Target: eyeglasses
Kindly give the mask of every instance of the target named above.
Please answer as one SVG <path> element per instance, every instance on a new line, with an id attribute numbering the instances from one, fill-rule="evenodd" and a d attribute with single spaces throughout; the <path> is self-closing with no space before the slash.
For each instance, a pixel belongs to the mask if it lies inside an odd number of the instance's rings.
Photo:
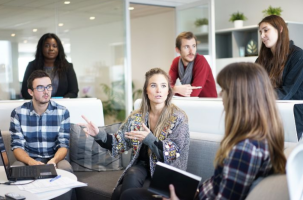
<path id="1" fill-rule="evenodd" d="M 42 86 L 43 85 L 39 85 L 35 88 L 32 89 L 35 89 L 40 92 L 42 92 L 46 89 L 48 91 L 52 91 L 53 87 L 52 89 L 52 85 Z"/>

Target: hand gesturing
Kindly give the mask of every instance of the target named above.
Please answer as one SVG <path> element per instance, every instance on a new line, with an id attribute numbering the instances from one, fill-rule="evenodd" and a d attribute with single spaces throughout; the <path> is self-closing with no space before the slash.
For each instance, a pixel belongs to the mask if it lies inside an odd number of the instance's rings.
<path id="1" fill-rule="evenodd" d="M 151 132 L 150 129 L 149 130 L 143 122 L 142 125 L 142 126 L 144 130 L 140 131 L 137 131 L 125 132 L 125 137 L 131 139 L 135 140 L 139 140 L 141 142 L 145 139 L 147 135 Z"/>
<path id="2" fill-rule="evenodd" d="M 81 116 L 87 123 L 88 124 L 83 123 L 79 123 L 79 125 L 86 127 L 83 129 L 87 137 L 89 135 L 94 137 L 95 136 L 99 133 L 99 130 L 97 126 L 89 120 L 83 115 Z"/>

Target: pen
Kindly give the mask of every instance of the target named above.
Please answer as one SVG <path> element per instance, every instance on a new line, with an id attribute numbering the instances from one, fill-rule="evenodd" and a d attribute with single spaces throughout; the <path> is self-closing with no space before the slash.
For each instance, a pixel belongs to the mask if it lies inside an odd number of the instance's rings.
<path id="1" fill-rule="evenodd" d="M 152 197 L 157 198 L 163 198 L 163 196 L 161 195 L 152 195 Z"/>
<path id="2" fill-rule="evenodd" d="M 59 175 L 55 177 L 50 180 L 50 182 L 54 181 L 60 178 L 62 176 L 60 175 Z"/>

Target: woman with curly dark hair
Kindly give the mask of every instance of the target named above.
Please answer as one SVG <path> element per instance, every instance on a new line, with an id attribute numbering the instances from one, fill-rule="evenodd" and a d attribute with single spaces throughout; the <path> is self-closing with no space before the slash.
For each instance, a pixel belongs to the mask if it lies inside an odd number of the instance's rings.
<path id="1" fill-rule="evenodd" d="M 67 61 L 63 46 L 58 36 L 53 33 L 47 33 L 42 36 L 38 42 L 35 56 L 35 60 L 31 61 L 28 65 L 25 72 L 22 85 L 21 93 L 24 99 L 31 99 L 32 97 L 28 94 L 27 87 L 27 80 L 31 73 L 35 70 L 44 70 L 50 75 L 52 83 L 53 88 L 52 93 L 52 97 L 76 98 L 79 90 L 76 76 L 75 72 L 73 68 L 73 64 Z"/>

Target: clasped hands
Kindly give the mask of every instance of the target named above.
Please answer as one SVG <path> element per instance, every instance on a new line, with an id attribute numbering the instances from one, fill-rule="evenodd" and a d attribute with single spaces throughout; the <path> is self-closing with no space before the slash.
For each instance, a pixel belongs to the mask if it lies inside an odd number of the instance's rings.
<path id="1" fill-rule="evenodd" d="M 37 165 L 42 165 L 46 164 L 44 163 L 43 162 L 32 159 L 28 161 L 28 165 L 30 166 Z M 56 168 L 56 162 L 54 158 L 50 159 L 47 163 L 48 164 L 53 164 Z"/>
<path id="2" fill-rule="evenodd" d="M 142 126 L 144 130 L 140 131 L 135 131 L 125 132 L 125 137 L 129 139 L 137 140 L 141 142 L 145 139 L 147 135 L 151 132 L 149 128 L 148 129 L 144 123 L 142 123 Z M 86 136 L 90 135 L 90 136 L 94 137 L 99 133 L 99 129 L 98 128 L 94 123 L 89 120 L 83 115 L 81 116 L 87 123 L 88 124 L 82 123 L 80 123 L 78 124 L 86 128 L 83 129 L 84 133 L 85 131 Z"/>

